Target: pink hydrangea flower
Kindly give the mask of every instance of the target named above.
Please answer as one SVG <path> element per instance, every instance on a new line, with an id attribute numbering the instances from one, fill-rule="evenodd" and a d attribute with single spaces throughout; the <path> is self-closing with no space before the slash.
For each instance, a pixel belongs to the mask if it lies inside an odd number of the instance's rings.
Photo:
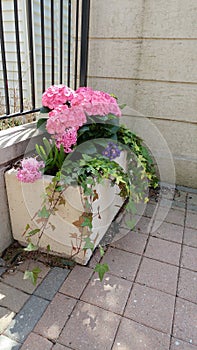
<path id="1" fill-rule="evenodd" d="M 83 106 L 85 113 L 90 116 L 97 115 L 104 116 L 109 114 L 113 114 L 119 117 L 121 116 L 121 111 L 119 107 L 115 98 L 104 92 L 95 90 L 95 91 L 88 87 L 82 87 L 77 89 L 73 97 L 72 102 L 72 106 Z"/>
<path id="2" fill-rule="evenodd" d="M 18 169 L 17 175 L 16 175 L 19 181 L 27 183 L 32 183 L 41 178 L 42 177 L 42 173 L 40 171 L 41 168 L 45 168 L 43 167 L 45 166 L 43 161 L 38 161 L 34 158 L 26 158 L 28 159 L 23 159 L 21 162 L 22 168 L 20 169 Z"/>
<path id="3" fill-rule="evenodd" d="M 50 86 L 43 94 L 42 98 L 42 102 L 43 106 L 53 109 L 60 105 L 62 105 L 66 103 L 67 101 L 71 101 L 73 97 L 74 91 L 68 87 L 64 85 L 52 85 L 54 86 Z"/>
<path id="4" fill-rule="evenodd" d="M 56 144 L 57 148 L 60 149 L 60 146 L 63 145 L 65 153 L 69 153 L 72 152 L 71 146 L 75 144 L 76 144 L 77 140 L 77 130 L 73 127 L 65 130 L 63 134 L 55 136 Z"/>
<path id="5" fill-rule="evenodd" d="M 82 107 L 78 106 L 73 106 L 68 108 L 68 106 L 66 105 L 61 105 L 56 108 L 49 113 L 49 118 L 48 118 L 46 127 L 47 131 L 51 134 L 63 134 L 65 130 L 66 129 L 72 127 L 76 128 L 77 129 L 85 123 L 86 123 L 86 116 Z"/>

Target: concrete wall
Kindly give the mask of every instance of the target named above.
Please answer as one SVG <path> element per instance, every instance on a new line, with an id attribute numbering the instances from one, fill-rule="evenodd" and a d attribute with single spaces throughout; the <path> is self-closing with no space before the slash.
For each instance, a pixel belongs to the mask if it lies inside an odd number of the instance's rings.
<path id="1" fill-rule="evenodd" d="M 197 8 L 196 1 L 174 0 L 169 1 L 157 0 L 91 0 L 91 7 L 90 36 L 89 77 L 88 84 L 94 88 L 101 89 L 114 93 L 118 96 L 121 103 L 125 103 L 138 112 L 138 119 L 142 115 L 146 116 L 157 128 L 158 134 L 155 138 L 164 138 L 172 155 L 176 170 L 176 183 L 185 186 L 197 187 L 197 70 L 196 66 L 197 48 Z M 168 153 L 164 148 L 160 157 L 166 158 Z M 132 129 L 133 122 L 131 116 L 128 122 Z M 165 181 L 169 181 L 168 175 Z"/>
<path id="2" fill-rule="evenodd" d="M 0 200 L 0 256 L 4 249 L 7 248 L 12 241 L 12 236 L 10 224 L 9 210 L 7 200 L 7 196 L 5 184 L 4 175 L 5 171 L 12 166 L 17 159 L 30 152 L 35 149 L 35 143 L 37 143 L 39 139 L 39 133 L 40 132 L 36 131 L 35 123 L 31 123 L 17 127 L 14 127 L 4 131 L 0 131 Z"/>

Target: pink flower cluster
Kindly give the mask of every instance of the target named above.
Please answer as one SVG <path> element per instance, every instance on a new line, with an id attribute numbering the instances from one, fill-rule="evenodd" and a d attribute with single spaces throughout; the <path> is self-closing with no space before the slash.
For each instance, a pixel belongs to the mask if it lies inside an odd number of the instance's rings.
<path id="1" fill-rule="evenodd" d="M 55 85 L 48 88 L 44 93 L 42 99 L 43 106 L 48 107 L 50 110 L 46 126 L 48 133 L 54 135 L 58 149 L 62 143 L 66 153 L 71 152 L 71 146 L 76 143 L 77 137 L 76 133 L 79 128 L 80 127 L 87 122 L 86 116 L 105 116 L 109 114 L 113 114 L 119 117 L 122 114 L 115 98 L 104 92 L 95 90 L 88 87 L 80 87 L 75 91 L 63 85 Z"/>
<path id="2" fill-rule="evenodd" d="M 42 102 L 43 106 L 50 108 L 48 109 L 53 109 L 59 106 L 64 104 L 68 101 L 72 100 L 74 91 L 68 87 L 63 85 L 52 85 L 54 86 L 50 86 L 43 94 L 42 98 Z"/>
<path id="3" fill-rule="evenodd" d="M 42 177 L 42 173 L 40 171 L 41 168 L 44 168 L 45 165 L 43 161 L 38 161 L 34 158 L 26 158 L 28 159 L 23 159 L 21 162 L 22 168 L 20 169 L 18 169 L 17 176 L 18 180 L 19 180 L 22 182 L 28 183 L 32 183 L 41 178 Z"/>
<path id="4" fill-rule="evenodd" d="M 47 121 L 47 127 L 46 125 L 47 131 L 51 134 L 63 134 L 66 128 L 73 127 L 77 129 L 85 123 L 86 123 L 86 117 L 83 108 L 79 106 L 73 106 L 69 107 L 66 105 L 61 105 L 49 112 L 49 118 Z"/>
<path id="5" fill-rule="evenodd" d="M 59 135 L 58 135 L 55 137 L 56 143 L 57 148 L 60 149 L 60 146 L 63 145 L 65 153 L 69 153 L 72 152 L 71 146 L 75 144 L 76 144 L 77 140 L 77 131 L 76 129 L 71 127 L 71 128 L 66 129 L 63 134 Z"/>
<path id="6" fill-rule="evenodd" d="M 119 107 L 115 98 L 108 94 L 102 91 L 92 90 L 91 88 L 87 87 L 81 87 L 77 89 L 75 94 L 71 102 L 73 106 L 81 105 L 84 109 L 85 113 L 89 116 L 105 116 L 109 114 L 113 114 L 119 117 L 121 116 L 121 111 Z"/>

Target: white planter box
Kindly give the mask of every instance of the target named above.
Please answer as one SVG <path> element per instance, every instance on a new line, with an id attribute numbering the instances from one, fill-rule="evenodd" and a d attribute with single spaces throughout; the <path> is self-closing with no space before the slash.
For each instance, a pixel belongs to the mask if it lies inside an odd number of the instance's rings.
<path id="1" fill-rule="evenodd" d="M 52 176 L 44 176 L 42 179 L 30 184 L 20 183 L 16 177 L 16 170 L 12 169 L 5 173 L 5 177 L 10 214 L 13 237 L 22 244 L 27 244 L 25 237 L 22 235 L 28 222 L 34 230 L 34 228 L 39 228 L 39 224 L 35 220 L 31 221 L 31 219 L 41 206 L 42 200 L 42 195 L 46 186 L 51 180 Z M 41 239 L 39 244 L 42 249 L 45 249 L 49 243 L 52 253 L 68 257 L 71 257 L 72 247 L 77 239 L 70 236 L 77 233 L 78 240 L 81 235 L 77 227 L 72 223 L 78 219 L 84 210 L 81 202 L 80 191 L 79 187 L 69 187 L 65 192 L 64 196 L 66 201 L 66 205 L 60 205 L 55 215 L 51 215 L 49 222 L 50 222 Z M 95 241 L 95 247 L 97 246 L 109 227 L 113 219 L 123 204 L 123 200 L 118 194 L 120 190 L 117 186 L 111 187 L 110 183 L 107 179 L 103 185 L 97 185 L 96 190 L 99 196 L 98 200 L 93 203 L 93 212 L 97 213 L 98 205 L 101 218 L 100 220 L 96 215 L 93 219 L 93 227 L 90 239 Z M 92 253 L 90 249 L 85 252 L 81 249 L 78 255 L 74 256 L 74 260 L 81 264 L 85 265 L 88 261 Z M 121 152 L 121 156 L 115 160 L 126 169 L 126 152 Z M 33 236 L 32 241 L 35 245 L 37 242 L 37 237 Z M 83 248 L 84 243 L 83 241 L 81 248 Z"/>

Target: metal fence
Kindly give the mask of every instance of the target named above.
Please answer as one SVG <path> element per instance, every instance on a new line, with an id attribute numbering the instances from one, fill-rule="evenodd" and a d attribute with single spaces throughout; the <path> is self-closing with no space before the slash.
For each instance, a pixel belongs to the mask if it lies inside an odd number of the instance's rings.
<path id="1" fill-rule="evenodd" d="M 4 99 L 5 113 L 0 116 L 0 120 L 25 115 L 31 113 L 38 112 L 41 106 L 37 105 L 36 98 L 36 80 L 37 78 L 35 69 L 36 45 L 36 32 L 39 23 L 40 61 L 40 82 L 42 92 L 50 85 L 63 83 L 75 89 L 79 86 L 86 86 L 87 82 L 88 42 L 89 21 L 90 7 L 90 0 L 8 0 L 0 0 L 0 29 L 1 51 L 2 63 L 1 61 L 2 80 L 2 84 L 1 88 L 3 92 L 2 97 Z M 13 31 L 14 43 L 16 54 L 16 80 L 18 95 L 18 110 L 12 111 L 10 99 L 10 86 L 7 56 L 5 32 L 5 11 L 3 7 L 7 1 L 13 8 L 13 17 L 14 27 Z M 27 109 L 24 105 L 24 82 L 22 68 L 22 47 L 20 22 L 19 18 L 20 12 L 19 5 L 23 1 L 25 8 L 25 22 L 27 45 L 27 52 L 29 75 L 29 86 L 30 92 L 29 96 L 30 102 L 30 108 Z M 39 6 L 37 19 L 36 17 L 37 28 L 35 22 L 35 15 L 32 10 L 34 4 Z M 55 28 L 58 16 L 58 30 Z M 49 25 L 46 30 L 46 20 Z M 46 6 L 48 11 L 46 16 Z M 6 9 L 8 14 L 10 9 Z"/>

